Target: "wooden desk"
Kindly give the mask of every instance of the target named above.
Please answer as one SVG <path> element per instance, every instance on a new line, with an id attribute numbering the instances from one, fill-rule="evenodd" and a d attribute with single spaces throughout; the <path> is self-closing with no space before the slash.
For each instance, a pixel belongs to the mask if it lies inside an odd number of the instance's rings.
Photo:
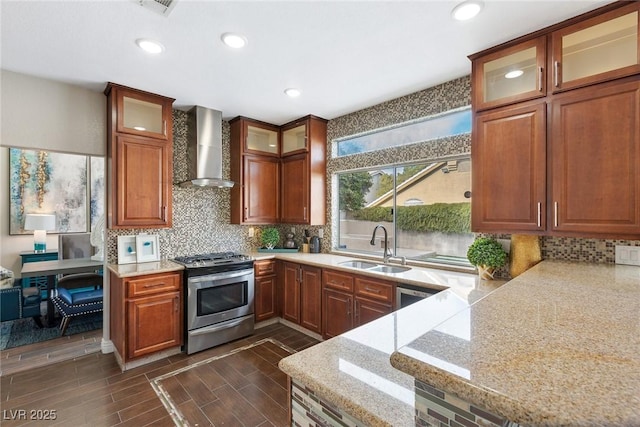
<path id="1" fill-rule="evenodd" d="M 88 258 L 82 258 L 80 259 L 71 259 L 30 262 L 23 265 L 21 271 L 21 276 L 25 278 L 41 276 L 47 276 L 47 289 L 48 293 L 46 322 L 49 327 L 54 326 L 54 308 L 51 299 L 52 290 L 55 288 L 55 275 L 62 274 L 82 273 L 93 272 L 103 269 L 104 261 L 95 261 Z"/>

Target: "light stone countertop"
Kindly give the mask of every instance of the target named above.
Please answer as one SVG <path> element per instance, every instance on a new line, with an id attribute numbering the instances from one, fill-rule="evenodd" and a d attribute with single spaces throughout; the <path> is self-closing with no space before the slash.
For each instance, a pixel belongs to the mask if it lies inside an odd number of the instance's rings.
<path id="1" fill-rule="evenodd" d="M 433 268 L 426 268 L 408 265 L 412 270 L 395 274 L 377 272 L 339 265 L 340 263 L 354 259 L 370 261 L 379 264 L 383 263 L 381 257 L 375 258 L 323 253 L 316 254 L 296 252 L 290 253 L 275 253 L 253 252 L 248 254 L 257 260 L 272 259 L 301 263 L 322 268 L 328 268 L 377 278 L 399 283 L 404 283 L 439 290 L 451 289 L 463 298 L 467 298 L 470 292 L 480 290 L 483 297 L 489 291 L 504 283 L 504 281 L 488 281 L 480 280 L 477 274 L 471 272 L 466 273 Z M 395 258 L 391 265 L 400 265 Z M 479 295 L 476 291 L 476 300 Z"/>
<path id="2" fill-rule="evenodd" d="M 184 270 L 183 266 L 169 260 L 160 260 L 162 261 L 157 261 L 142 263 L 120 264 L 109 264 L 108 269 L 120 278 L 134 277 L 136 276 L 160 273 Z"/>
<path id="3" fill-rule="evenodd" d="M 640 426 L 640 267 L 544 261 L 483 299 L 464 309 L 433 328 L 425 324 L 417 339 L 400 347 L 390 358 L 393 366 L 427 383 L 520 424 L 542 426 Z"/>
<path id="4" fill-rule="evenodd" d="M 279 365 L 281 370 L 316 392 L 320 396 L 370 426 L 401 426 L 414 425 L 414 378 L 392 367 L 389 358 L 393 352 L 416 339 L 427 330 L 432 328 L 442 321 L 465 309 L 472 303 L 487 295 L 505 282 L 497 281 L 480 281 L 475 275 L 431 269 L 412 268 L 410 272 L 390 275 L 370 272 L 338 265 L 339 262 L 355 258 L 328 254 L 287 254 L 277 253 L 275 259 L 285 260 L 368 275 L 403 283 L 409 283 L 435 288 L 451 288 L 433 296 L 336 337 L 283 359 Z M 267 256 L 259 259 L 275 257 Z"/>

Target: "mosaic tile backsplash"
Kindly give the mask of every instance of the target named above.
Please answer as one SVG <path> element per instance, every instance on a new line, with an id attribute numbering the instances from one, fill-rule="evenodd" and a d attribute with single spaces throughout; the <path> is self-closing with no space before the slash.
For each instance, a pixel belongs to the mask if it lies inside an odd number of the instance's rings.
<path id="1" fill-rule="evenodd" d="M 256 227 L 256 237 L 249 237 L 249 226 L 229 224 L 230 194 L 229 189 L 205 188 L 184 188 L 173 185 L 173 229 L 144 229 L 108 230 L 107 247 L 108 261 L 114 264 L 117 260 L 117 235 L 133 235 L 145 232 L 159 235 L 162 258 L 199 253 L 225 251 L 229 250 L 247 252 L 260 247 L 259 230 L 264 227 Z M 465 76 L 430 88 L 333 119 L 328 122 L 328 153 L 332 152 L 333 140 L 391 126 L 430 115 L 469 105 L 471 89 L 470 76 Z M 432 160 L 468 155 L 471 150 L 471 137 L 467 134 L 388 149 L 373 153 L 365 153 L 339 158 L 327 158 L 327 224 L 322 227 L 309 227 L 296 225 L 296 243 L 301 246 L 303 229 L 309 229 L 311 235 L 317 235 L 319 228 L 323 228 L 322 252 L 330 252 L 332 245 L 332 235 L 331 218 L 335 215 L 332 203 L 332 174 L 341 171 L 407 161 Z M 552 259 L 587 262 L 613 263 L 615 258 L 615 245 L 629 245 L 640 246 L 640 241 L 569 238 L 564 237 L 542 237 L 542 255 L 544 259 Z M 174 110 L 174 184 L 187 179 L 186 152 L 187 112 Z M 223 121 L 223 176 L 228 178 L 230 174 L 229 148 L 230 140 L 230 128 L 228 122 Z M 291 225 L 277 225 L 282 239 L 290 231 Z M 509 239 L 508 235 L 500 237 Z"/>

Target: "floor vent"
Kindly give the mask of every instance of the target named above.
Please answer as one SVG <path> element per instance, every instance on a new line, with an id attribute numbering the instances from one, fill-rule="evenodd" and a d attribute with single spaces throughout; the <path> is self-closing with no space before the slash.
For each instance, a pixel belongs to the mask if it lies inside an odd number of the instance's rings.
<path id="1" fill-rule="evenodd" d="M 177 0 L 133 0 L 134 2 L 147 9 L 166 17 L 171 13 L 177 2 Z"/>

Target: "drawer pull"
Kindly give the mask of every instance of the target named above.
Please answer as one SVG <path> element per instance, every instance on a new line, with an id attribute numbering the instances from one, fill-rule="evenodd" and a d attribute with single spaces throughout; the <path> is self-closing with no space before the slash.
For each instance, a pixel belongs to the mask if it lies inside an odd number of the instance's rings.
<path id="1" fill-rule="evenodd" d="M 377 293 L 378 295 L 381 291 L 380 289 L 376 289 L 368 287 L 365 287 L 364 290 L 370 292 Z"/>

